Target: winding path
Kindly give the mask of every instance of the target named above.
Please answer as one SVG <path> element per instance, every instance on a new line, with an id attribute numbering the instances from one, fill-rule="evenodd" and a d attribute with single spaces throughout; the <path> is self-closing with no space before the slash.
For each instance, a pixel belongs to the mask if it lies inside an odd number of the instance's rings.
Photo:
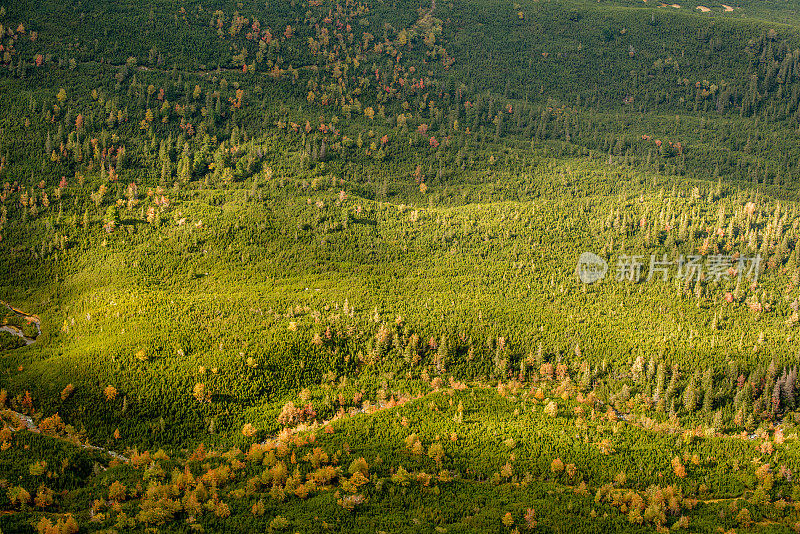
<path id="1" fill-rule="evenodd" d="M 42 434 L 41 430 L 31 417 L 27 415 L 8 409 L 2 411 L 3 414 L 15 416 L 21 422 L 22 422 L 25 428 L 30 431 L 35 433 Z M 76 443 L 57 436 L 52 436 L 63 441 L 67 441 L 72 444 L 85 449 L 103 452 L 118 460 L 125 462 L 129 462 L 129 459 L 123 455 L 111 450 L 87 444 Z M 14 431 L 18 431 L 22 430 L 22 427 L 15 428 L 8 426 Z"/>
<path id="2" fill-rule="evenodd" d="M 26 345 L 33 344 L 41 333 L 41 318 L 37 315 L 30 315 L 18 309 L 4 301 L 0 300 L 0 305 L 5 307 L 19 316 L 36 325 L 37 333 L 36 338 L 26 337 L 22 330 L 15 326 L 11 325 L 5 325 L 0 327 L 0 331 L 8 332 L 25 340 Z M 41 433 L 41 430 L 31 417 L 21 413 L 11 410 L 5 410 L 3 413 L 12 415 L 21 421 L 26 429 L 35 433 Z M 114 451 L 86 444 L 75 444 L 85 449 L 101 451 L 121 461 L 128 462 L 128 458 Z M 15 431 L 22 429 L 18 428 Z"/>
<path id="3" fill-rule="evenodd" d="M 24 312 L 1 300 L 0 301 L 0 305 L 5 307 L 12 312 L 29 322 L 35 324 L 37 331 L 36 337 L 27 337 L 19 327 L 12 325 L 6 325 L 0 326 L 0 331 L 7 332 L 24 340 L 26 346 L 34 343 L 41 333 L 41 319 L 36 315 L 31 315 Z"/>

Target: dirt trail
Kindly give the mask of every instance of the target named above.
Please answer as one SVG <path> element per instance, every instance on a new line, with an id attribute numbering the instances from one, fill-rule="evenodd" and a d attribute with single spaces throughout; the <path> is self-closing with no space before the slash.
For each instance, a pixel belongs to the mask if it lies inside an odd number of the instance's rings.
<path id="1" fill-rule="evenodd" d="M 18 327 L 14 325 L 4 325 L 0 326 L 0 331 L 3 331 L 19 337 L 24 340 L 26 346 L 34 343 L 41 333 L 41 320 L 39 316 L 28 314 L 4 301 L 0 300 L 0 306 L 3 306 L 18 316 L 23 318 L 29 323 L 35 324 L 37 331 L 37 335 L 34 337 L 29 337 Z"/>
<path id="2" fill-rule="evenodd" d="M 8 409 L 7 409 L 0 413 L 8 415 L 9 414 L 15 417 L 21 421 L 26 429 L 32 432 L 41 434 L 41 430 L 31 417 L 21 413 Z M 60 437 L 55 438 L 89 450 L 94 450 L 106 453 L 114 458 L 127 463 L 129 459 L 123 455 L 113 451 L 100 447 L 84 444 L 77 443 Z M 12 429 L 12 431 L 17 431 L 22 430 L 22 428 Z"/>

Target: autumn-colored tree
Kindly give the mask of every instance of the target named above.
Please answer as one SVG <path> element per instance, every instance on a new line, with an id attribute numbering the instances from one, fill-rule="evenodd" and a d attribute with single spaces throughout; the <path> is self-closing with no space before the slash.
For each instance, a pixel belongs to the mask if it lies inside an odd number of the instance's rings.
<path id="1" fill-rule="evenodd" d="M 119 481 L 115 481 L 110 485 L 109 490 L 109 500 L 116 501 L 124 501 L 126 497 L 126 489 L 124 485 Z"/>
<path id="2" fill-rule="evenodd" d="M 671 464 L 674 472 L 676 476 L 683 479 L 686 475 L 686 471 L 684 466 L 679 457 L 677 456 L 672 459 Z"/>
<path id="3" fill-rule="evenodd" d="M 19 504 L 21 507 L 30 503 L 31 499 L 31 495 L 24 487 L 20 486 L 13 486 L 7 491 L 7 495 L 12 505 Z"/>
<path id="4" fill-rule="evenodd" d="M 607 438 L 605 438 L 598 443 L 597 444 L 598 448 L 603 455 L 609 455 L 615 452 L 615 447 L 614 449 L 612 442 Z"/>
<path id="5" fill-rule="evenodd" d="M 117 395 L 117 390 L 114 386 L 110 385 L 108 385 L 104 390 L 104 395 L 107 401 L 111 401 L 115 399 Z"/>
<path id="6" fill-rule="evenodd" d="M 352 475 L 358 472 L 365 476 L 369 476 L 368 469 L 368 465 L 366 461 L 362 456 L 352 461 L 349 467 L 348 472 Z"/>
<path id="7" fill-rule="evenodd" d="M 30 391 L 26 390 L 23 396 L 21 403 L 21 411 L 28 415 L 33 415 L 34 411 L 32 397 Z"/>
<path id="8" fill-rule="evenodd" d="M 368 483 L 369 479 L 360 471 L 356 471 L 350 478 L 349 482 L 354 488 L 358 488 Z"/>
<path id="9" fill-rule="evenodd" d="M 237 89 L 236 92 L 236 97 L 234 102 L 233 103 L 233 107 L 237 109 L 241 108 L 243 102 L 244 92 L 242 89 Z"/>
<path id="10" fill-rule="evenodd" d="M 58 413 L 57 413 L 52 416 L 44 419 L 40 421 L 39 425 L 39 429 L 43 434 L 54 435 L 58 435 L 65 430 L 65 426 Z"/>
<path id="11" fill-rule="evenodd" d="M 208 391 L 204 383 L 196 383 L 194 387 L 192 393 L 195 399 L 199 402 L 210 402 L 211 395 Z"/>
<path id="12" fill-rule="evenodd" d="M 555 458 L 551 463 L 551 472 L 556 475 L 561 474 L 564 470 L 564 466 L 565 468 L 563 461 L 559 458 Z"/>
<path id="13" fill-rule="evenodd" d="M 60 534 L 60 528 L 54 526 L 52 522 L 46 517 L 41 517 L 41 519 L 37 522 L 36 526 L 36 530 L 38 534 Z"/>
<path id="14" fill-rule="evenodd" d="M 445 456 L 444 450 L 442 446 L 439 442 L 434 442 L 429 448 L 428 452 L 428 456 L 436 462 L 440 466 Z"/>
<path id="15" fill-rule="evenodd" d="M 274 517 L 271 521 L 269 525 L 271 530 L 282 530 L 288 528 L 290 524 L 288 520 L 282 516 L 279 515 Z"/>
<path id="16" fill-rule="evenodd" d="M 299 421 L 299 413 L 302 411 L 295 407 L 294 403 L 292 401 L 288 401 L 283 407 L 278 417 L 277 422 L 282 425 L 286 426 L 295 423 Z"/>
<path id="17" fill-rule="evenodd" d="M 739 512 L 736 517 L 736 521 L 744 528 L 748 528 L 753 524 L 752 516 L 750 512 L 747 508 L 742 508 Z"/>
<path id="18" fill-rule="evenodd" d="M 258 501 L 252 506 L 251 511 L 252 514 L 258 516 L 262 516 L 265 512 L 265 505 L 263 499 L 261 499 Z"/>
<path id="19" fill-rule="evenodd" d="M 60 395 L 61 400 L 64 401 L 68 399 L 71 396 L 75 389 L 75 387 L 70 383 L 63 389 Z M 62 177 L 62 181 L 64 181 L 65 183 L 65 181 Z"/>
<path id="20" fill-rule="evenodd" d="M 534 529 L 537 525 L 535 509 L 532 507 L 527 509 L 524 518 L 525 522 L 525 526 L 530 530 Z"/>
<path id="21" fill-rule="evenodd" d="M 47 461 L 37 461 L 29 466 L 29 471 L 30 475 L 35 476 L 40 476 L 46 473 L 47 467 Z"/>
<path id="22" fill-rule="evenodd" d="M 502 466 L 500 470 L 500 475 L 505 478 L 510 478 L 513 474 L 513 466 L 508 462 Z"/>
<path id="23" fill-rule="evenodd" d="M 35 506 L 39 508 L 44 508 L 50 506 L 54 503 L 54 491 L 43 485 L 38 488 L 36 498 L 35 496 L 34 502 Z"/>
<path id="24" fill-rule="evenodd" d="M 412 433 L 412 434 L 406 437 L 404 441 L 407 449 L 413 452 L 417 450 L 422 448 L 421 443 L 416 433 Z"/>

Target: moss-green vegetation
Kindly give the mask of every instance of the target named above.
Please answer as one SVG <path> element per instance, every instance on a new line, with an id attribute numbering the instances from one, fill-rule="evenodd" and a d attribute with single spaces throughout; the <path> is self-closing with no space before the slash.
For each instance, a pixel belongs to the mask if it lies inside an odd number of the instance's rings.
<path id="1" fill-rule="evenodd" d="M 781 2 L 739 2 L 733 11 L 626 1 L 608 2 L 319 2 L 92 2 L 90 6 L 47 0 L 0 6 L 0 298 L 24 313 L 3 310 L 0 322 L 35 342 L 0 331 L 0 456 L 0 525 L 4 532 L 145 531 L 441 532 L 737 530 L 780 531 L 800 525 L 797 451 L 800 122 L 800 38 L 793 9 Z M 705 262 L 733 257 L 717 276 L 648 278 L 650 257 L 675 261 L 697 255 Z M 583 251 L 596 252 L 610 267 L 604 280 L 587 286 L 575 273 Z M 640 256 L 641 280 L 619 277 L 618 262 Z M 736 258 L 762 258 L 758 277 Z"/>

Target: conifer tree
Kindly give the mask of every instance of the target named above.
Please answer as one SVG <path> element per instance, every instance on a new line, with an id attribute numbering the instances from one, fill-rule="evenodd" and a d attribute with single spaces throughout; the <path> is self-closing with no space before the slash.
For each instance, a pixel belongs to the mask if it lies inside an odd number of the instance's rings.
<path id="1" fill-rule="evenodd" d="M 686 410 L 691 413 L 695 410 L 697 403 L 698 398 L 697 383 L 696 372 L 691 378 L 687 386 L 684 391 L 683 396 L 683 405 Z"/>
<path id="2" fill-rule="evenodd" d="M 713 379 L 712 370 L 709 366 L 704 373 L 702 388 L 703 390 L 703 411 L 707 414 L 709 414 L 713 408 L 714 398 L 715 397 Z"/>

